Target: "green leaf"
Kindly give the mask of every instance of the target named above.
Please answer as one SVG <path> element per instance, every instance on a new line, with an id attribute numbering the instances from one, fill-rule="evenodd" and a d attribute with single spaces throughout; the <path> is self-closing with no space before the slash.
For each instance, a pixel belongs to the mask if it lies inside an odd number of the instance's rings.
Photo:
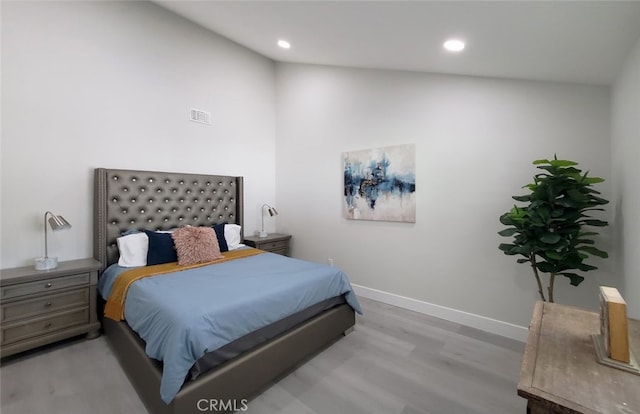
<path id="1" fill-rule="evenodd" d="M 504 213 L 506 214 L 501 215 L 499 219 L 500 223 L 504 225 L 510 226 L 511 225 L 515 225 L 515 221 L 512 219 L 508 213 Z"/>
<path id="2" fill-rule="evenodd" d="M 595 241 L 590 239 L 576 239 L 574 242 L 575 245 L 580 244 L 587 244 L 591 245 L 595 244 Z"/>
<path id="3" fill-rule="evenodd" d="M 548 233 L 543 234 L 540 238 L 541 241 L 548 244 L 554 244 L 560 241 L 561 237 L 559 234 L 555 233 L 548 232 Z"/>
<path id="4" fill-rule="evenodd" d="M 541 159 L 533 161 L 533 165 L 546 164 L 550 164 L 550 161 L 546 159 Z"/>
<path id="5" fill-rule="evenodd" d="M 586 252 L 592 255 L 597 256 L 603 258 L 608 258 L 608 253 L 607 253 L 592 246 L 581 246 L 576 248 L 578 249 L 578 250 Z"/>
<path id="6" fill-rule="evenodd" d="M 575 177 L 581 178 L 580 174 L 581 172 L 582 171 L 573 167 L 568 167 L 554 166 L 559 169 L 558 170 L 561 175 L 566 177 L 570 177 L 574 179 L 576 179 Z"/>
<path id="7" fill-rule="evenodd" d="M 583 193 L 576 189 L 570 189 L 567 191 L 567 195 L 574 201 L 580 202 L 581 203 L 585 203 L 589 201 L 589 196 Z"/>
<path id="8" fill-rule="evenodd" d="M 523 263 L 530 262 L 530 259 L 517 259 L 517 263 Z"/>
<path id="9" fill-rule="evenodd" d="M 585 184 L 595 184 L 600 183 L 606 181 L 602 178 L 598 177 L 582 177 L 584 178 L 580 181 Z"/>
<path id="10" fill-rule="evenodd" d="M 588 265 L 583 263 L 576 267 L 580 270 L 585 271 L 596 270 L 597 268 L 597 267 L 590 265 Z"/>
<path id="11" fill-rule="evenodd" d="M 560 254 L 555 251 L 551 250 L 544 253 L 547 258 L 547 259 L 558 260 L 562 260 L 564 256 Z"/>
<path id="12" fill-rule="evenodd" d="M 550 221 L 551 215 L 551 211 L 549 206 L 547 205 L 542 205 L 537 209 L 537 213 L 540 218 L 541 218 L 542 222 L 546 223 Z"/>
<path id="13" fill-rule="evenodd" d="M 549 165 L 550 164 L 555 167 L 566 167 L 571 166 L 578 165 L 578 163 L 573 161 L 567 160 L 558 160 L 556 159 L 549 161 Z"/>
<path id="14" fill-rule="evenodd" d="M 600 205 L 609 203 L 609 201 L 600 197 L 591 195 L 590 199 L 591 201 L 597 203 L 597 205 Z"/>
<path id="15" fill-rule="evenodd" d="M 600 227 L 604 227 L 608 225 L 608 222 L 600 220 L 594 219 L 586 219 L 588 220 L 583 220 L 579 223 L 587 225 Z"/>
<path id="16" fill-rule="evenodd" d="M 556 232 L 566 237 L 569 235 L 576 234 L 579 232 L 580 228 L 579 224 L 575 224 L 571 223 L 573 224 L 566 224 L 560 225 L 556 227 Z"/>
<path id="17" fill-rule="evenodd" d="M 538 165 L 537 168 L 550 172 L 552 175 L 556 175 L 557 171 L 557 168 L 553 166 L 549 165 Z"/>
<path id="18" fill-rule="evenodd" d="M 517 252 L 513 252 L 515 251 L 513 250 L 518 248 L 518 246 L 512 244 L 508 244 L 502 243 L 497 247 L 501 250 L 506 254 L 509 255 L 513 255 L 520 254 Z"/>
<path id="19" fill-rule="evenodd" d="M 497 233 L 502 236 L 507 237 L 511 236 L 519 231 L 517 228 L 507 228 Z"/>
<path id="20" fill-rule="evenodd" d="M 564 273 L 559 273 L 562 275 L 570 279 L 570 284 L 573 286 L 578 286 L 584 279 L 584 277 L 574 273 L 562 272 Z"/>
<path id="21" fill-rule="evenodd" d="M 512 212 L 508 212 L 499 217 L 499 221 L 503 224 L 507 226 L 515 226 L 517 227 L 522 225 L 523 218 L 527 214 L 523 212 L 519 214 L 515 214 Z"/>
<path id="22" fill-rule="evenodd" d="M 528 202 L 531 200 L 531 196 L 529 195 L 525 195 L 523 196 L 512 196 L 513 199 L 517 201 L 524 202 Z"/>
<path id="23" fill-rule="evenodd" d="M 520 254 L 526 257 L 528 257 L 532 250 L 532 246 L 528 244 L 527 244 L 520 246 L 516 246 L 513 250 L 512 248 L 513 254 Z"/>
<path id="24" fill-rule="evenodd" d="M 558 270 L 556 266 L 548 262 L 540 262 L 536 263 L 536 267 L 541 271 L 547 273 L 553 273 L 557 271 Z"/>

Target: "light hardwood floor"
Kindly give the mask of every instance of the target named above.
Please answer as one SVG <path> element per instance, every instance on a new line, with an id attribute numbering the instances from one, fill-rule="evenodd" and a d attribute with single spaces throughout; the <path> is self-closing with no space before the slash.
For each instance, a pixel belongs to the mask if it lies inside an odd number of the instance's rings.
<path id="1" fill-rule="evenodd" d="M 527 412 L 525 400 L 517 396 L 516 389 L 524 344 L 519 342 L 370 300 L 360 299 L 365 315 L 358 318 L 355 331 L 338 341 L 263 393 L 248 404 L 248 413 L 259 414 L 285 413 L 296 414 L 515 414 Z M 148 414 L 103 337 L 93 340 L 76 339 L 6 359 L 0 367 L 1 395 L 1 414 L 45 414 Z"/>

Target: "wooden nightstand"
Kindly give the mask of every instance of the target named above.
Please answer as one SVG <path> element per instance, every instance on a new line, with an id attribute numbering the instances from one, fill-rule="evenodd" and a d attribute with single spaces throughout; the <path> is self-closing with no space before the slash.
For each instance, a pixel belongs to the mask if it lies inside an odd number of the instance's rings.
<path id="1" fill-rule="evenodd" d="M 276 233 L 271 233 L 266 237 L 252 236 L 244 238 L 244 243 L 249 246 L 259 249 L 283 255 L 289 256 L 289 243 L 292 235 Z"/>
<path id="2" fill-rule="evenodd" d="M 38 271 L 32 266 L 0 270 L 0 321 L 2 325 L 0 331 L 0 357 L 4 357 L 66 338 L 86 333 L 88 338 L 92 339 L 99 336 L 100 324 L 97 319 L 96 310 L 96 284 L 101 263 L 93 258 L 60 262 L 56 269 Z"/>

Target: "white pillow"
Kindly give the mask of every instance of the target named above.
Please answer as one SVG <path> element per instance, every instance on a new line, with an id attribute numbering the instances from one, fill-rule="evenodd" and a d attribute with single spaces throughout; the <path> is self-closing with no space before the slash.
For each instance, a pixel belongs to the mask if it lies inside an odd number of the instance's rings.
<path id="1" fill-rule="evenodd" d="M 240 237 L 241 230 L 241 226 L 236 224 L 225 224 L 224 229 L 224 234 L 229 250 L 233 250 L 241 247 L 241 235 Z"/>
<path id="2" fill-rule="evenodd" d="M 147 257 L 149 242 L 148 236 L 143 232 L 131 234 L 117 238 L 117 243 L 120 255 L 118 262 L 118 265 L 125 267 L 131 267 L 146 266 L 147 262 Z"/>

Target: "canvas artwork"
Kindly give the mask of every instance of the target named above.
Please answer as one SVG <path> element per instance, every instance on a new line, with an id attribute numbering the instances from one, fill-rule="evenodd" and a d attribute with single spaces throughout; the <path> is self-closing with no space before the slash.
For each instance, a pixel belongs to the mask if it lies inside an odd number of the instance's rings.
<path id="1" fill-rule="evenodd" d="M 344 207 L 345 215 L 347 219 L 411 222 L 416 222 L 415 183 L 415 144 L 405 144 L 343 153 L 344 183 Z"/>

